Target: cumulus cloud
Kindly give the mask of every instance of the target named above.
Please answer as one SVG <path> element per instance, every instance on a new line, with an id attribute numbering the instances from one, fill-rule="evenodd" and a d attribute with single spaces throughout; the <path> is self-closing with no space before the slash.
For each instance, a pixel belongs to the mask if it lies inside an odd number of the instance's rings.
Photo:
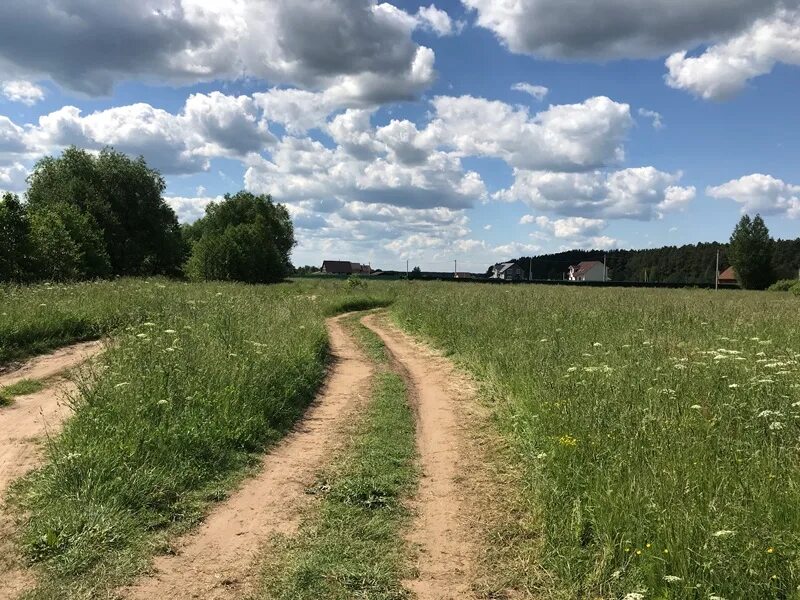
<path id="1" fill-rule="evenodd" d="M 511 89 L 513 90 L 522 92 L 528 94 L 537 100 L 541 101 L 549 93 L 549 89 L 547 87 L 523 82 L 519 82 L 512 85 Z"/>
<path id="2" fill-rule="evenodd" d="M 0 194 L 7 192 L 18 193 L 24 191 L 26 184 L 26 179 L 29 173 L 28 169 L 20 163 L 14 163 L 7 166 L 0 166 Z"/>
<path id="3" fill-rule="evenodd" d="M 665 62 L 669 73 L 665 79 L 670 87 L 687 90 L 705 100 L 723 100 L 729 98 L 742 90 L 750 79 L 769 73 L 777 63 L 800 65 L 800 10 L 780 10 L 773 15 L 755 21 L 748 29 L 726 41 L 712 46 L 696 57 L 689 57 L 684 50 L 671 55 Z"/>
<path id="4" fill-rule="evenodd" d="M 28 106 L 32 106 L 44 99 L 45 95 L 44 89 L 37 85 L 28 81 L 20 80 L 13 80 L 11 81 L 5 81 L 0 84 L 0 92 L 9 100 L 13 102 L 18 102 Z"/>
<path id="5" fill-rule="evenodd" d="M 206 207 L 213 202 L 218 202 L 223 200 L 223 196 L 210 197 L 204 196 L 192 197 L 170 196 L 165 196 L 165 201 L 175 212 L 178 218 L 181 223 L 192 223 L 204 216 Z"/>
<path id="6" fill-rule="evenodd" d="M 513 107 L 505 103 L 467 96 L 455 97 L 442 96 L 434 99 L 435 118 L 430 127 L 437 129 L 441 141 L 468 155 L 498 157 L 519 169 L 578 171 L 621 163 L 624 158 L 623 143 L 632 124 L 629 105 L 615 102 L 605 97 L 595 97 L 578 104 L 554 105 L 532 117 L 525 107 Z"/>
<path id="7" fill-rule="evenodd" d="M 713 198 L 732 200 L 740 204 L 743 212 L 781 215 L 790 218 L 800 218 L 800 185 L 793 185 L 766 174 L 752 174 L 726 183 L 719 186 L 709 187 L 706 193 Z"/>
<path id="8" fill-rule="evenodd" d="M 141 0 L 137 2 L 97 2 L 93 0 L 55 0 L 46 3 L 23 0 L 6 0 L 0 4 L 0 70 L 7 73 L 51 79 L 69 89 L 93 95 L 108 94 L 116 82 L 134 79 L 183 84 L 250 77 L 317 90 L 336 88 L 340 94 L 378 101 L 411 97 L 433 81 L 433 52 L 413 42 L 413 29 L 422 25 L 442 35 L 454 27 L 445 13 L 432 6 L 413 16 L 387 3 L 378 4 L 375 0 L 237 0 L 223 3 L 212 0 Z"/>
<path id="9" fill-rule="evenodd" d="M 607 249 L 619 247 L 619 240 L 602 234 L 608 226 L 608 222 L 602 219 L 592 219 L 581 217 L 570 217 L 559 219 L 551 219 L 545 216 L 525 215 L 519 222 L 525 224 L 536 224 L 540 230 L 530 235 L 539 239 L 546 240 L 553 236 L 560 244 L 559 250 L 564 250 L 580 248 L 585 249 Z"/>
<path id="10" fill-rule="evenodd" d="M 497 192 L 494 196 L 498 200 L 521 201 L 535 208 L 566 216 L 639 219 L 648 220 L 659 216 L 666 212 L 682 208 L 695 197 L 695 189 L 691 187 L 681 187 L 677 185 L 681 178 L 681 173 L 667 173 L 659 171 L 653 167 L 638 167 L 607 173 L 600 171 L 576 173 L 515 170 L 512 187 Z"/>
<path id="11" fill-rule="evenodd" d="M 464 5 L 477 11 L 477 25 L 490 30 L 513 52 L 558 59 L 589 59 L 594 60 L 654 57 L 741 32 L 756 19 L 771 15 L 781 6 L 798 4 L 797 0 L 596 0 L 590 2 L 555 0 L 461 0 Z"/>
<path id="12" fill-rule="evenodd" d="M 218 91 L 210 94 L 194 94 L 189 97 L 180 113 L 174 114 L 145 103 L 116 107 L 83 116 L 79 108 L 67 106 L 39 118 L 38 124 L 29 127 L 21 134 L 20 143 L 30 152 L 46 154 L 71 144 L 95 150 L 109 145 L 120 151 L 136 156 L 143 155 L 152 166 L 168 174 L 192 173 L 207 169 L 210 157 L 224 157 L 241 158 L 252 152 L 257 152 L 278 141 L 271 133 L 252 99 L 245 96 L 226 96 Z M 0 117 L 0 152 L 3 146 L 4 130 L 10 135 L 15 134 Z M 12 124 L 17 134 L 24 130 Z"/>
<path id="13" fill-rule="evenodd" d="M 662 130 L 665 126 L 663 122 L 663 116 L 658 112 L 643 108 L 639 108 L 638 113 L 640 116 L 651 120 L 653 128 L 657 130 Z"/>
<path id="14" fill-rule="evenodd" d="M 453 21 L 445 10 L 438 9 L 433 3 L 427 7 L 420 7 L 416 16 L 418 27 L 429 30 L 440 36 L 448 36 L 457 34 L 461 32 L 465 24 L 460 21 Z"/>

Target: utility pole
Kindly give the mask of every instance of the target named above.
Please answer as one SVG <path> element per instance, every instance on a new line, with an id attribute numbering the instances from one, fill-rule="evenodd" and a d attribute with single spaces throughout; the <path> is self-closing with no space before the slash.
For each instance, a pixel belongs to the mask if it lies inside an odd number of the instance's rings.
<path id="1" fill-rule="evenodd" d="M 715 283 L 715 291 L 718 291 L 719 287 L 719 274 L 720 276 L 719 266 L 720 252 L 718 248 L 716 256 Z"/>
<path id="2" fill-rule="evenodd" d="M 406 268 L 407 280 L 409 279 L 409 262 L 407 258 L 406 264 Z"/>
<path id="3" fill-rule="evenodd" d="M 457 263 L 457 259 L 454 259 L 454 278 L 458 278 Z"/>

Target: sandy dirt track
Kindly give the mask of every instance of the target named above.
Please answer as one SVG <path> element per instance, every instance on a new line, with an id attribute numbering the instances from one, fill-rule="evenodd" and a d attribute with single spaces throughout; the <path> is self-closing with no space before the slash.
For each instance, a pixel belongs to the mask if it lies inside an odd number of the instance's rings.
<path id="1" fill-rule="evenodd" d="M 421 600 L 451 600 L 472 598 L 471 585 L 474 580 L 475 562 L 477 553 L 473 534 L 466 517 L 468 513 L 458 479 L 463 476 L 464 452 L 468 451 L 468 436 L 459 418 L 463 404 L 471 399 L 472 390 L 470 386 L 458 385 L 463 379 L 446 359 L 432 352 L 398 329 L 390 325 L 379 315 L 369 315 L 361 321 L 380 336 L 407 381 L 417 414 L 417 442 L 422 471 L 418 492 L 412 503 L 416 516 L 407 536 L 408 540 L 420 549 L 417 567 L 419 576 L 405 584 Z"/>
<path id="2" fill-rule="evenodd" d="M 254 589 L 260 572 L 259 555 L 266 541 L 275 534 L 291 534 L 296 531 L 309 497 L 304 491 L 314 483 L 316 474 L 330 456 L 345 423 L 368 398 L 372 367 L 342 326 L 343 315 L 327 321 L 333 360 L 327 383 L 298 426 L 264 457 L 261 472 L 247 481 L 225 502 L 216 507 L 197 531 L 185 538 L 176 555 L 157 557 L 152 573 L 120 592 L 123 597 L 141 599 L 168 598 L 172 600 L 194 598 L 216 600 L 241 597 Z"/>
<path id="3" fill-rule="evenodd" d="M 19 565 L 10 538 L 14 525 L 3 505 L 3 498 L 10 484 L 39 465 L 41 457 L 41 440 L 46 434 L 57 433 L 70 411 L 64 399 L 75 390 L 75 385 L 62 377 L 65 372 L 80 365 L 103 349 L 102 342 L 94 341 L 72 345 L 29 360 L 16 370 L 10 371 L 0 376 L 0 387 L 11 385 L 23 379 L 48 380 L 48 386 L 36 393 L 15 398 L 11 406 L 0 408 L 0 600 L 18 597 L 24 590 L 32 586 L 32 576 Z"/>

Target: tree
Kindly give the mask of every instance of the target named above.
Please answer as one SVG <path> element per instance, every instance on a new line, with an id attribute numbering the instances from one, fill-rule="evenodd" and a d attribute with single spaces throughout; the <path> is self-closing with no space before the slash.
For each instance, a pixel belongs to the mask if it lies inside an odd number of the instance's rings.
<path id="1" fill-rule="evenodd" d="M 736 226 L 730 239 L 729 252 L 729 259 L 736 273 L 737 279 L 744 289 L 765 289 L 775 281 L 772 263 L 774 243 L 764 222 L 759 214 L 752 221 L 748 215 L 744 215 Z"/>
<path id="2" fill-rule="evenodd" d="M 36 278 L 51 281 L 62 281 L 78 279 L 81 275 L 80 269 L 82 257 L 79 245 L 70 235 L 68 228 L 62 219 L 57 213 L 43 210 L 32 213 L 30 220 L 30 237 L 34 255 L 32 272 Z"/>
<path id="3" fill-rule="evenodd" d="M 282 280 L 291 270 L 289 255 L 295 243 L 293 227 L 290 216 L 285 206 L 273 203 L 270 197 L 242 191 L 234 195 L 226 194 L 222 202 L 210 204 L 206 210 L 206 215 L 188 230 L 194 239 L 186 271 L 190 278 L 196 280 L 230 280 L 254 283 L 268 283 Z"/>
<path id="4" fill-rule="evenodd" d="M 185 258 L 185 247 L 175 214 L 162 197 L 166 182 L 158 172 L 148 167 L 143 158 L 134 159 L 107 147 L 96 156 L 71 146 L 59 158 L 47 157 L 37 163 L 29 179 L 28 201 L 32 212 L 50 210 L 60 215 L 65 228 L 82 220 L 94 231 L 102 232 L 104 251 L 110 265 L 111 274 L 120 275 L 177 274 Z M 66 216 L 64 205 L 72 207 L 71 217 Z M 86 260 L 103 262 L 102 254 Z M 94 243 L 79 235 L 82 240 L 94 247 Z"/>
<path id="5" fill-rule="evenodd" d="M 6 192 L 0 200 L 0 282 L 14 281 L 21 282 L 30 278 L 31 259 L 32 251 L 30 243 L 30 225 L 27 212 L 17 196 Z"/>

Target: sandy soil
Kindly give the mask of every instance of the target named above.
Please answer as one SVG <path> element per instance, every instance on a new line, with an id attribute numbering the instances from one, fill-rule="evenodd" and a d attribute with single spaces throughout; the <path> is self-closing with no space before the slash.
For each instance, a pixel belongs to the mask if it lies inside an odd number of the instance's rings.
<path id="1" fill-rule="evenodd" d="M 38 356 L 30 359 L 14 370 L 0 373 L 0 387 L 8 386 L 24 379 L 36 379 L 41 380 L 48 379 L 80 364 L 101 351 L 103 342 L 97 341 L 89 341 L 61 348 L 49 354 Z"/>
<path id="2" fill-rule="evenodd" d="M 361 321 L 380 336 L 407 380 L 411 394 L 416 403 L 417 421 L 417 441 L 422 470 L 418 493 L 412 504 L 416 516 L 407 537 L 420 550 L 417 564 L 418 576 L 405 584 L 421 600 L 454 600 L 474 597 L 471 590 L 475 577 L 476 550 L 475 533 L 468 522 L 465 492 L 459 481 L 467 473 L 465 453 L 469 452 L 470 441 L 461 419 L 465 403 L 471 401 L 474 391 L 455 370 L 450 362 L 421 345 L 377 315 L 369 315 Z"/>
<path id="3" fill-rule="evenodd" d="M 305 491 L 312 484 L 319 469 L 329 457 L 346 422 L 368 397 L 372 367 L 340 324 L 344 315 L 327 321 L 334 361 L 326 385 L 295 430 L 284 438 L 264 459 L 261 473 L 248 481 L 225 502 L 217 507 L 196 532 L 185 539 L 174 556 L 161 556 L 156 559 L 152 573 L 121 592 L 122 597 L 142 599 L 167 598 L 176 599 L 199 598 L 214 600 L 242 597 L 254 588 L 260 573 L 259 555 L 266 541 L 275 534 L 292 534 L 298 529 L 303 509 L 310 500 Z"/>
<path id="4" fill-rule="evenodd" d="M 27 473 L 38 465 L 40 460 L 41 437 L 58 431 L 62 423 L 69 415 L 69 408 L 65 401 L 66 397 L 75 390 L 75 385 L 62 377 L 65 372 L 78 366 L 102 350 L 101 342 L 87 342 L 63 348 L 52 353 L 31 359 L 16 370 L 0 375 L 0 387 L 11 385 L 23 379 L 49 380 L 49 386 L 34 394 L 16 397 L 12 405 L 0 408 L 0 571 L 0 600 L 17 597 L 25 589 L 33 585 L 31 575 L 21 568 L 12 546 L 10 538 L 15 526 L 4 507 L 2 498 L 11 482 Z"/>

